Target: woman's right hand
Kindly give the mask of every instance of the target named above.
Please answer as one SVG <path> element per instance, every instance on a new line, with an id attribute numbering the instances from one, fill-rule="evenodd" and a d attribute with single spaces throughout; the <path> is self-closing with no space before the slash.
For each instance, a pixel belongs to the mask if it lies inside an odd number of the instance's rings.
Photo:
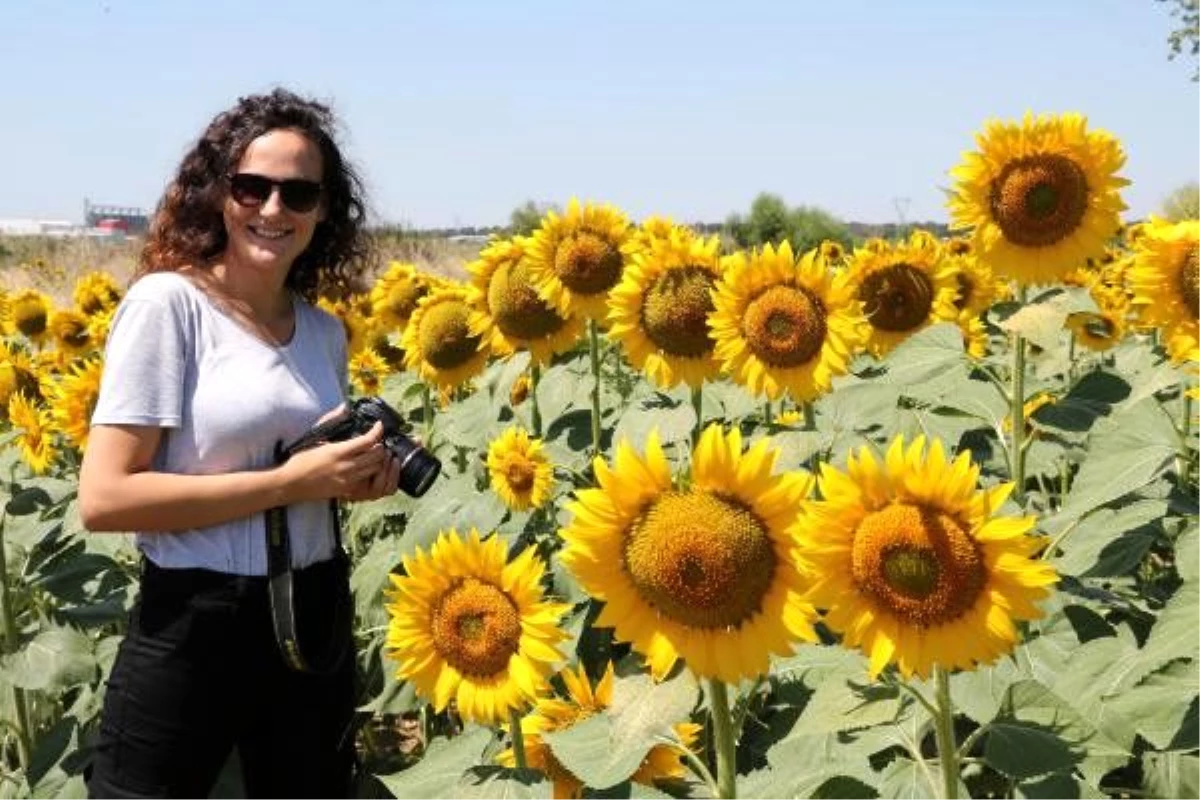
<path id="1" fill-rule="evenodd" d="M 363 483 L 387 468 L 390 454 L 382 442 L 383 426 L 377 421 L 366 433 L 343 441 L 322 444 L 295 454 L 279 468 L 288 487 L 287 492 L 293 502 L 324 499 L 345 499 L 355 497 Z"/>

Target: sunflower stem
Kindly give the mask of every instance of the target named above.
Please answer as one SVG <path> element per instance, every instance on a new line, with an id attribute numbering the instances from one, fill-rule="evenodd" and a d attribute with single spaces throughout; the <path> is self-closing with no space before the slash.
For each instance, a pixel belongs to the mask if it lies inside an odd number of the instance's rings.
<path id="1" fill-rule="evenodd" d="M 1182 417 L 1180 421 L 1180 426 L 1182 437 L 1182 450 L 1178 458 L 1178 469 L 1180 477 L 1180 482 L 1183 487 L 1189 487 L 1191 480 L 1191 459 L 1189 451 L 1189 447 L 1192 437 L 1192 399 L 1188 396 L 1187 389 L 1183 390 L 1181 399 L 1182 405 Z"/>
<path id="2" fill-rule="evenodd" d="M 1024 507 L 1025 499 L 1025 447 L 1024 443 L 1025 427 L 1024 413 L 1025 391 L 1025 338 L 1017 332 L 1014 336 L 1013 347 L 1013 362 L 1010 399 L 1011 407 L 1010 416 L 1012 421 L 1011 442 L 1009 452 L 1010 472 L 1014 485 L 1013 497 L 1015 501 Z M 1026 289 L 1022 286 L 1018 291 L 1019 301 L 1023 306 L 1026 300 Z"/>
<path id="3" fill-rule="evenodd" d="M 600 392 L 601 384 L 599 332 L 597 322 L 593 319 L 589 319 L 590 362 L 594 380 L 592 394 L 592 406 L 591 427 L 593 446 L 593 456 L 599 456 L 601 452 L 601 421 Z"/>
<path id="4" fill-rule="evenodd" d="M 422 399 L 423 419 L 425 430 L 425 439 L 424 446 L 428 448 L 432 447 L 433 407 L 431 388 L 428 383 L 424 383 L 422 389 Z"/>
<path id="5" fill-rule="evenodd" d="M 703 417 L 702 412 L 703 398 L 702 393 L 703 385 L 702 381 L 698 386 L 692 387 L 691 394 L 692 403 L 696 419 L 692 433 L 691 442 L 693 448 L 697 447 L 703 426 Z"/>
<path id="6" fill-rule="evenodd" d="M 0 619 L 4 624 L 3 639 L 3 654 L 8 655 L 15 651 L 17 643 L 17 633 L 11 599 L 4 543 L 4 527 L 7 519 L 6 515 L 0 515 Z M 27 771 L 30 763 L 31 745 L 30 730 L 25 689 L 13 685 L 13 705 L 16 718 L 12 725 L 16 733 L 19 764 L 23 771 Z"/>
<path id="7" fill-rule="evenodd" d="M 714 744 L 716 751 L 718 797 L 729 799 L 736 798 L 736 733 L 733 728 L 728 697 L 727 687 L 723 681 L 711 677 L 707 682 L 710 695 L 710 710 L 712 722 Z"/>
<path id="8" fill-rule="evenodd" d="M 510 733 L 514 755 L 515 768 L 519 770 L 527 769 L 527 762 L 524 741 L 523 732 L 521 728 L 521 716 L 517 709 L 510 709 L 509 718 Z"/>
<path id="9" fill-rule="evenodd" d="M 938 666 L 935 670 L 937 714 L 934 720 L 939 762 L 941 768 L 943 787 L 943 797 L 947 800 L 955 800 L 957 797 L 959 778 L 958 752 L 954 737 L 953 708 L 949 686 L 949 674 L 945 668 Z"/>
<path id="10" fill-rule="evenodd" d="M 540 439 L 542 435 L 542 420 L 540 408 L 537 395 L 537 391 L 541 376 L 540 364 L 534 361 L 530 368 L 530 388 L 529 399 L 531 403 L 531 425 L 533 436 Z"/>
<path id="11" fill-rule="evenodd" d="M 804 429 L 808 431 L 816 431 L 816 425 L 815 408 L 811 400 L 806 400 L 801 403 L 804 419 Z"/>
<path id="12" fill-rule="evenodd" d="M 763 419 L 764 425 L 770 425 L 773 419 L 772 406 L 770 399 L 765 399 L 763 405 Z"/>

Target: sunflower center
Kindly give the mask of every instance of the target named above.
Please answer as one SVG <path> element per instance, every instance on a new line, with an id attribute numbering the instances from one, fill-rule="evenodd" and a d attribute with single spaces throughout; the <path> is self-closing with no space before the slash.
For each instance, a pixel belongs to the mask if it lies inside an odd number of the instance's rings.
<path id="1" fill-rule="evenodd" d="M 495 270 L 488 287 L 487 301 L 490 312 L 497 326 L 506 337 L 522 340 L 538 340 L 557 332 L 567 322 L 540 298 L 530 280 L 527 262 L 523 260 L 516 264 L 502 265 Z"/>
<path id="2" fill-rule="evenodd" d="M 423 317 L 419 334 L 421 353 L 425 360 L 437 369 L 448 370 L 464 364 L 476 353 L 479 343 L 478 337 L 471 335 L 468 323 L 468 310 L 464 303 L 456 301 L 438 303 L 428 309 Z"/>
<path id="3" fill-rule="evenodd" d="M 863 302 L 864 310 L 872 326 L 885 331 L 904 332 L 917 328 L 927 320 L 933 305 L 933 284 L 926 272 L 921 269 L 906 263 L 897 263 L 871 273 L 864 278 L 859 290 L 859 299 Z"/>
<path id="4" fill-rule="evenodd" d="M 507 669 L 510 657 L 518 651 L 521 632 L 521 626 L 518 611 L 507 594 L 492 584 L 468 576 L 455 583 L 442 595 L 432 613 L 431 628 L 434 646 L 447 662 L 464 675 L 486 678 L 503 672 Z"/>
<path id="5" fill-rule="evenodd" d="M 427 286 L 415 280 L 405 280 L 396 284 L 386 296 L 385 310 L 399 319 L 408 320 L 416 308 L 418 301 L 427 294 L 429 290 Z"/>
<path id="6" fill-rule="evenodd" d="M 757 516 L 735 499 L 703 491 L 666 493 L 651 505 L 631 527 L 624 544 L 624 567 L 640 596 L 661 613 L 685 627 L 707 629 L 737 627 L 759 612 L 775 575 L 776 557 L 768 530 Z"/>
<path id="7" fill-rule="evenodd" d="M 47 313 L 44 307 L 36 305 L 18 306 L 14 311 L 14 323 L 18 330 L 28 337 L 35 337 L 44 333 L 47 327 Z"/>
<path id="8" fill-rule="evenodd" d="M 622 272 L 623 260 L 619 249 L 611 241 L 591 231 L 582 230 L 566 237 L 560 242 L 555 252 L 554 269 L 558 278 L 569 290 L 585 295 L 592 295 L 605 292 L 617 283 Z"/>
<path id="9" fill-rule="evenodd" d="M 1108 340 L 1113 338 L 1117 331 L 1115 323 L 1104 314 L 1087 314 L 1083 321 L 1083 328 L 1087 335 L 1092 338 L 1102 340 Z"/>
<path id="10" fill-rule="evenodd" d="M 986 569 L 980 550 L 956 518 L 938 509 L 904 503 L 894 503 L 864 517 L 857 527 L 852 548 L 852 575 L 856 585 L 890 613 L 913 625 L 930 626 L 948 623 L 960 616 L 973 606 L 986 581 Z"/>
<path id="11" fill-rule="evenodd" d="M 512 460 L 505 466 L 504 471 L 506 482 L 515 492 L 528 492 L 534 484 L 535 472 L 532 465 L 522 460 Z"/>
<path id="12" fill-rule="evenodd" d="M 712 274 L 702 266 L 686 266 L 681 268 L 667 270 L 646 290 L 642 311 L 642 324 L 649 339 L 662 350 L 670 355 L 695 358 L 705 355 L 713 351 L 714 343 L 710 336 L 707 319 L 714 306 L 710 294 L 714 281 Z"/>
<path id="13" fill-rule="evenodd" d="M 1184 302 L 1189 308 L 1193 318 L 1200 316 L 1200 257 L 1197 246 L 1193 245 L 1188 249 L 1182 261 L 1179 273 L 1180 288 Z"/>
<path id="14" fill-rule="evenodd" d="M 775 285 L 768 288 L 748 303 L 744 317 L 743 327 L 746 343 L 755 356 L 770 366 L 783 368 L 799 366 L 808 362 L 820 352 L 827 335 L 826 311 L 822 302 L 805 288 L 787 285 Z"/>
<path id="15" fill-rule="evenodd" d="M 88 344 L 90 336 L 88 329 L 84 323 L 73 320 L 63 327 L 65 328 L 61 332 L 61 341 L 69 347 L 82 348 Z"/>
<path id="16" fill-rule="evenodd" d="M 1074 160 L 1059 154 L 1038 154 L 1014 160 L 1005 166 L 992 184 L 989 198 L 992 216 L 1008 240 L 1020 246 L 1033 247 L 1051 246 L 1071 235 L 1081 224 L 1088 206 L 1089 191 L 1085 172 Z"/>

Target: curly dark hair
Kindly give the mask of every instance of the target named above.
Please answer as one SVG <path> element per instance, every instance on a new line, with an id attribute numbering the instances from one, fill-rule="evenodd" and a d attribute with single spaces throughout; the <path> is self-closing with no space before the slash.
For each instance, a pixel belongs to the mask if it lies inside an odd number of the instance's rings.
<path id="1" fill-rule="evenodd" d="M 185 157 L 157 207 L 133 280 L 151 272 L 174 271 L 186 266 L 207 267 L 223 252 L 228 240 L 221 209 L 227 192 L 226 177 L 234 170 L 252 141 L 273 130 L 288 129 L 301 133 L 317 145 L 322 157 L 325 218 L 318 223 L 309 246 L 297 257 L 286 279 L 286 286 L 310 302 L 320 293 L 341 294 L 355 286 L 369 262 L 370 246 L 365 229 L 366 207 L 362 180 L 343 157 L 333 137 L 336 121 L 330 107 L 279 88 L 268 94 L 241 97 L 234 107 L 217 115 Z"/>

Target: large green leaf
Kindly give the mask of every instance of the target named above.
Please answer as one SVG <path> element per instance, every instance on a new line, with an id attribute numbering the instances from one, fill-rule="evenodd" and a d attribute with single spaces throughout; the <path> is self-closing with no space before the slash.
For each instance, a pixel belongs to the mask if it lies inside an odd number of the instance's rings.
<path id="1" fill-rule="evenodd" d="M 984 752 L 984 756 L 989 765 L 1005 774 L 1018 779 L 1026 779 L 1071 769 L 1082 757 L 1078 743 L 1069 743 L 1052 729 L 1037 723 L 1014 720 L 1008 720 L 1001 722 L 993 722 L 988 730 Z"/>
<path id="2" fill-rule="evenodd" d="M 905 703 L 905 697 L 898 687 L 870 681 L 862 674 L 851 677 L 841 673 L 833 673 L 816 685 L 816 691 L 806 706 L 797 724 L 806 734 L 820 734 L 850 731 L 896 721 Z"/>
<path id="3" fill-rule="evenodd" d="M 1200 580 L 1200 527 L 1198 527 L 1196 518 L 1192 517 L 1187 522 L 1187 526 L 1177 539 L 1175 546 L 1175 562 L 1178 573 L 1183 580 L 1193 582 Z"/>
<path id="4" fill-rule="evenodd" d="M 0 659 L 3 669 L 1 680 L 23 689 L 44 691 L 51 694 L 82 683 L 90 683 L 96 676 L 97 664 L 91 640 L 78 630 L 62 627 L 45 627 L 31 640 L 22 645 L 17 651 Z"/>
<path id="5" fill-rule="evenodd" d="M 1087 516 L 1062 541 L 1053 562 L 1060 573 L 1086 577 L 1108 577 L 1126 575 L 1139 564 L 1148 549 L 1160 536 L 1158 523 L 1166 513 L 1168 503 L 1164 500 L 1140 500 L 1117 509 L 1102 509 Z"/>
<path id="6" fill-rule="evenodd" d="M 519 770 L 494 766 L 476 766 L 467 770 L 460 779 L 453 796 L 465 800 L 493 798 L 497 800 L 547 798 L 552 797 L 552 784 L 538 772 L 530 769 Z"/>
<path id="7" fill-rule="evenodd" d="M 967 362 L 962 334 L 958 326 L 952 323 L 940 323 L 928 327 L 911 336 L 889 353 L 884 362 L 887 372 L 881 379 L 883 383 L 904 387 L 919 387 L 923 398 L 940 397 L 940 390 L 964 379 Z"/>
<path id="8" fill-rule="evenodd" d="M 769 767 L 738 778 L 738 793 L 745 797 L 811 797 L 823 786 L 838 778 L 850 779 L 873 790 L 877 777 L 870 767 L 867 752 L 846 742 L 837 734 L 804 734 L 789 737 L 768 755 Z"/>
<path id="9" fill-rule="evenodd" d="M 952 675 L 950 679 L 951 697 L 956 710 L 968 716 L 978 724 L 990 722 L 999 712 L 1012 684 L 1027 678 L 1028 674 L 1022 671 L 1014 659 L 1007 657 L 1002 657 L 992 664 Z"/>
<path id="10" fill-rule="evenodd" d="M 1063 507 L 1056 517 L 1057 523 L 1062 524 L 1138 490 L 1150 483 L 1173 461 L 1177 444 L 1175 428 L 1154 399 L 1148 399 L 1116 415 L 1102 419 L 1094 425 L 1089 441 L 1091 449 L 1079 472 Z"/>
<path id="11" fill-rule="evenodd" d="M 642 451 L 651 431 L 656 429 L 663 446 L 679 445 L 688 446 L 696 420 L 695 413 L 691 403 L 665 393 L 657 392 L 639 396 L 637 392 L 617 422 L 612 439 L 614 446 L 623 441 L 629 441 L 637 450 Z"/>
<path id="12" fill-rule="evenodd" d="M 492 398 L 485 392 L 477 392 L 463 400 L 454 403 L 435 417 L 434 437 L 438 440 L 443 440 L 457 446 L 485 453 L 489 441 L 497 432 L 497 409 Z"/>
<path id="13" fill-rule="evenodd" d="M 1144 777 L 1144 786 L 1148 797 L 1171 798 L 1187 798 L 1200 796 L 1200 759 L 1197 755 L 1176 752 L 1160 753 L 1149 752 L 1144 755 L 1142 761 Z"/>
<path id="14" fill-rule="evenodd" d="M 1141 735 L 1158 749 L 1193 750 L 1200 745 L 1197 735 L 1196 719 L 1200 670 L 1195 659 L 1184 662 L 1175 662 L 1148 677 L 1141 683 L 1108 699 L 1108 704 Z"/>
<path id="15" fill-rule="evenodd" d="M 476 488 L 475 478 L 467 473 L 437 480 L 427 494 L 410 502 L 404 534 L 399 543 L 396 560 L 402 555 L 413 553 L 418 545 L 427 551 L 442 530 L 455 528 L 464 536 L 472 527 L 477 528 L 482 536 L 494 531 L 504 516 L 507 510 L 496 494 L 490 490 L 480 491 Z"/>
<path id="16" fill-rule="evenodd" d="M 386 623 L 387 616 L 384 606 L 384 591 L 390 587 L 389 574 L 400 561 L 398 542 L 394 539 L 384 538 L 373 541 L 368 550 L 354 565 L 350 580 L 352 592 L 355 600 L 356 613 L 362 625 L 372 627 Z"/>
<path id="17" fill-rule="evenodd" d="M 1200 586 L 1192 581 L 1181 585 L 1159 615 L 1143 647 L 1129 652 L 1110 665 L 1107 695 L 1117 694 L 1135 686 L 1151 673 L 1156 671 L 1171 661 L 1182 658 L 1197 659 L 1200 655 L 1200 645 L 1196 639 L 1197 622 L 1200 611 Z"/>
<path id="18" fill-rule="evenodd" d="M 395 798 L 441 798 L 458 796 L 459 783 L 469 769 L 479 764 L 483 752 L 491 740 L 492 733 L 486 728 L 474 728 L 452 739 L 437 739 L 430 744 L 423 758 L 416 764 L 402 771 L 377 777 Z"/>
<path id="19" fill-rule="evenodd" d="M 638 674 L 614 680 L 612 702 L 608 709 L 568 728 L 542 735 L 559 761 L 588 786 L 601 789 L 616 785 L 632 776 L 653 745 L 674 739 L 673 726 L 686 719 L 696 703 L 699 688 L 690 672 L 685 671 L 670 680 L 656 684 L 648 675 Z"/>

